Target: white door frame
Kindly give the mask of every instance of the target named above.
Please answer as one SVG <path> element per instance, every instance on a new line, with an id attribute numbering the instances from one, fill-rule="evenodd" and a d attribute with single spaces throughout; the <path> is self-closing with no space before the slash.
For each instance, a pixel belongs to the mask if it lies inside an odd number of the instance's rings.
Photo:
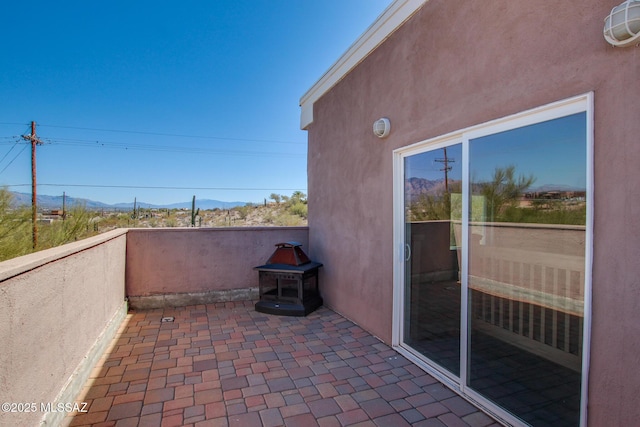
<path id="1" fill-rule="evenodd" d="M 502 421 L 512 425 L 524 425 L 520 419 L 505 411 L 492 402 L 465 386 L 467 382 L 468 363 L 467 359 L 468 347 L 468 285 L 467 281 L 468 257 L 468 227 L 463 226 L 469 222 L 468 185 L 463 185 L 462 246 L 461 285 L 461 343 L 460 378 L 456 377 L 450 373 L 432 364 L 416 351 L 403 344 L 402 339 L 404 331 L 405 259 L 404 163 L 406 157 L 458 143 L 462 143 L 463 156 L 462 163 L 462 179 L 465 184 L 469 182 L 469 140 L 581 112 L 586 112 L 587 201 L 585 254 L 584 313 L 582 366 L 580 426 L 587 426 L 587 398 L 590 351 L 592 296 L 593 224 L 594 194 L 593 153 L 593 129 L 594 93 L 590 92 L 585 94 L 556 102 L 540 107 L 406 146 L 393 151 L 393 281 L 392 347 L 449 387 Z"/>

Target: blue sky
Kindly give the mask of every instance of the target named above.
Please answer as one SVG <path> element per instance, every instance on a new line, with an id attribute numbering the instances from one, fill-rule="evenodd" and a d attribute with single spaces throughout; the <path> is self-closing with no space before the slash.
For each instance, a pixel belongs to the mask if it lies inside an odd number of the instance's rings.
<path id="1" fill-rule="evenodd" d="M 533 176 L 535 180 L 531 189 L 548 186 L 570 187 L 574 189 L 586 190 L 586 113 L 579 113 L 568 116 L 472 140 L 470 146 L 471 165 L 470 170 L 471 178 L 477 182 L 490 181 L 496 168 L 504 168 L 511 165 L 515 166 L 517 176 L 521 175 L 525 177 Z"/>
<path id="2" fill-rule="evenodd" d="M 194 195 L 200 199 L 260 202 L 272 193 L 289 195 L 296 190 L 306 191 L 306 132 L 299 129 L 299 99 L 375 20 L 392 0 L 212 0 L 179 2 L 123 1 L 101 2 L 69 1 L 5 2 L 2 7 L 0 81 L 0 184 L 14 191 L 30 193 L 30 148 L 17 136 L 30 133 L 29 123 L 36 120 L 38 136 L 46 143 L 37 149 L 38 194 L 77 196 L 110 203 L 137 201 L 157 204 L 187 201 Z"/>
<path id="3" fill-rule="evenodd" d="M 496 168 L 516 167 L 516 177 L 522 176 L 527 177 L 532 176 L 536 179 L 530 189 L 550 186 L 558 188 L 586 189 L 586 113 L 580 113 L 470 140 L 470 177 L 475 182 L 491 182 Z M 407 158 L 407 177 L 418 177 L 433 180 L 444 179 L 443 165 L 444 153 L 443 149 L 438 149 Z M 451 180 L 460 180 L 462 176 L 462 144 L 447 147 L 447 155 L 451 169 L 448 175 Z"/>

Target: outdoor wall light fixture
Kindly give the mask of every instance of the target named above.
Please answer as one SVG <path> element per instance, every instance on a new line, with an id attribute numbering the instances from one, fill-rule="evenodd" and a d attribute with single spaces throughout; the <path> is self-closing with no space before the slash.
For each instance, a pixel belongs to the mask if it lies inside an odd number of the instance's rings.
<path id="1" fill-rule="evenodd" d="M 390 122 L 388 118 L 384 117 L 375 121 L 373 125 L 373 132 L 376 136 L 380 138 L 384 138 L 388 136 L 390 131 Z"/>
<path id="2" fill-rule="evenodd" d="M 616 47 L 625 47 L 640 43 L 640 0 L 628 0 L 613 8 L 610 13 L 605 19 L 605 24 L 603 32 L 605 38 L 607 42 Z"/>

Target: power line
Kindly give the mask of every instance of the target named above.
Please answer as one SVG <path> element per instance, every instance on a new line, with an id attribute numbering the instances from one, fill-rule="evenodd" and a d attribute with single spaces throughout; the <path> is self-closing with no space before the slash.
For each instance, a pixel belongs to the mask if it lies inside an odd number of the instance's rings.
<path id="1" fill-rule="evenodd" d="M 0 158 L 0 162 L 1 164 L 4 160 L 14 148 L 18 145 L 19 141 L 20 140 L 16 140 L 14 144 L 2 158 L 1 160 Z"/>
<path id="2" fill-rule="evenodd" d="M 30 146 L 26 145 L 25 145 L 22 150 L 18 152 L 16 156 L 0 171 L 0 174 L 2 174 L 22 153 L 23 152 Z M 27 185 L 29 185 L 28 183 Z"/>
<path id="3" fill-rule="evenodd" d="M 434 159 L 435 162 L 444 163 L 444 167 L 439 171 L 444 171 L 445 177 L 445 190 L 448 195 L 449 192 L 449 187 L 448 180 L 449 182 L 448 176 L 448 172 L 452 170 L 452 166 L 449 164 L 455 162 L 455 159 L 449 158 L 447 155 L 447 148 L 445 147 L 443 148 L 444 154 L 444 158 L 438 159 Z"/>
<path id="4" fill-rule="evenodd" d="M 306 190 L 306 188 L 258 188 L 236 187 L 189 187 L 167 186 L 145 186 L 123 185 L 82 184 L 39 183 L 38 186 L 59 187 L 76 187 L 99 188 L 116 188 L 139 189 L 151 189 L 174 190 L 214 190 L 237 191 L 291 191 Z M 17 187 L 28 186 L 32 184 L 8 184 L 7 187 Z"/>
<path id="5" fill-rule="evenodd" d="M 65 146 L 78 146 L 90 148 L 102 148 L 141 151 L 170 152 L 199 154 L 222 155 L 251 156 L 297 157 L 306 155 L 303 153 L 262 152 L 256 151 L 231 151 L 194 147 L 186 147 L 152 144 L 143 144 L 114 142 L 95 140 L 74 139 L 66 138 L 47 138 L 42 140 L 51 144 Z M 1 146 L 10 142 L 0 142 Z"/>
<path id="6" fill-rule="evenodd" d="M 0 125 L 25 125 L 25 123 L 9 122 L 0 122 Z"/>
<path id="7" fill-rule="evenodd" d="M 98 131 L 103 132 L 122 133 L 144 135 L 175 137 L 201 139 L 209 139 L 227 141 L 259 142 L 270 143 L 292 144 L 301 145 L 302 142 L 278 140 L 262 139 L 240 138 L 232 138 L 217 136 L 198 135 L 178 134 L 155 132 L 137 131 L 127 130 L 107 129 L 95 128 L 79 127 L 56 125 L 39 124 L 39 126 L 44 127 L 59 128 L 79 130 Z"/>
<path id="8" fill-rule="evenodd" d="M 41 127 L 46 127 L 67 129 L 82 130 L 117 133 L 123 133 L 149 135 L 173 137 L 191 138 L 198 139 L 210 139 L 226 141 L 260 142 L 271 143 L 293 144 L 300 145 L 304 144 L 304 142 L 290 141 L 285 140 L 265 139 L 241 138 L 234 138 L 217 136 L 205 135 L 174 134 L 170 133 L 153 132 L 126 130 L 95 128 L 58 125 L 37 124 Z M 5 122 L 0 122 L 0 125 L 25 125 L 25 123 Z"/>
<path id="9" fill-rule="evenodd" d="M 269 152 L 247 151 L 231 151 L 213 150 L 205 148 L 191 147 L 184 147 L 161 145 L 109 142 L 92 140 L 62 139 L 49 138 L 45 141 L 58 145 L 69 146 L 79 146 L 91 148 L 105 148 L 129 150 L 142 151 L 171 152 L 219 155 L 259 156 L 296 157 L 306 155 L 303 153 L 291 153 Z"/>

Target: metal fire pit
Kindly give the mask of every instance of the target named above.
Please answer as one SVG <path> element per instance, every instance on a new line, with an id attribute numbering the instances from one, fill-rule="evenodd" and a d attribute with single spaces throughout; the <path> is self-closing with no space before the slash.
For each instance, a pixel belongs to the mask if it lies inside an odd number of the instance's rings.
<path id="1" fill-rule="evenodd" d="M 276 249 L 269 259 L 266 264 L 253 268 L 259 272 L 259 300 L 255 305 L 256 311 L 270 314 L 294 316 L 305 316 L 319 307 L 324 303 L 318 291 L 318 271 L 322 264 L 310 260 L 300 247 L 301 243 L 295 242 L 276 243 Z"/>

